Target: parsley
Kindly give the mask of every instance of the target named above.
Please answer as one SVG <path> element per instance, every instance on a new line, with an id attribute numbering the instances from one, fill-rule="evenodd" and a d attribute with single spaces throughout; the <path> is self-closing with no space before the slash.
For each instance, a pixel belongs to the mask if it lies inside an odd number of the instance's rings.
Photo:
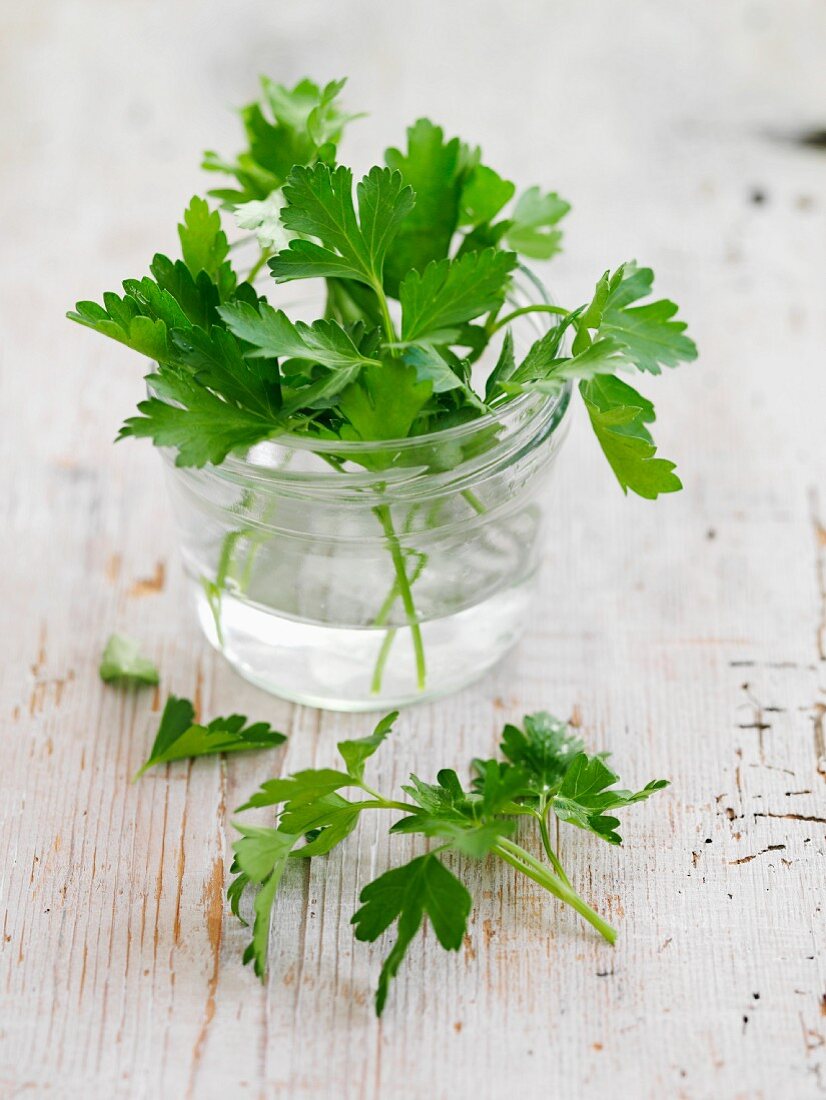
<path id="1" fill-rule="evenodd" d="M 576 383 L 597 441 L 623 490 L 651 499 L 682 487 L 672 462 L 659 456 L 651 433 L 655 408 L 621 374 L 655 375 L 696 357 L 696 348 L 670 299 L 653 299 L 654 272 L 631 261 L 601 275 L 589 300 L 575 300 L 570 307 L 540 303 L 514 309 L 507 306 L 514 272 L 523 259 L 547 260 L 560 250 L 568 201 L 535 185 L 518 193 L 515 184 L 483 161 L 481 151 L 422 118 L 408 128 L 405 148 L 393 148 L 357 182 L 337 151 L 352 116 L 341 107 L 342 80 L 321 85 L 306 79 L 290 88 L 264 78 L 259 99 L 241 110 L 247 146 L 232 160 L 207 152 L 203 167 L 230 177 L 233 186 L 209 192 L 250 236 L 231 239 L 223 211 L 199 196 L 192 197 L 179 224 L 181 259 L 156 254 L 147 274 L 103 295 L 102 303 L 79 301 L 69 318 L 127 346 L 154 363 L 147 377 L 149 395 L 125 421 L 117 438 L 145 438 L 174 451 L 178 466 L 213 465 L 287 432 L 314 439 L 368 442 L 437 433 L 506 407 L 526 391 L 554 395 Z M 404 552 L 386 509 L 374 509 L 395 562 L 394 600 L 401 599 L 415 649 L 419 683 L 425 685 L 424 653 Z M 310 322 L 295 320 L 276 305 L 280 284 L 320 279 L 327 295 L 324 316 Z M 549 326 L 517 362 L 511 326 L 525 313 L 544 314 Z M 218 577 L 203 580 L 220 631 L 220 598 L 238 532 L 229 532 Z M 463 451 L 448 442 L 427 450 L 431 469 L 440 473 L 462 461 Z M 349 457 L 375 472 L 394 465 L 399 456 L 392 448 Z M 244 272 L 238 266 L 247 240 L 258 255 Z M 477 450 L 496 445 L 495 428 L 474 443 Z M 380 688 L 384 650 L 374 683 Z"/>
<path id="2" fill-rule="evenodd" d="M 248 725 L 245 716 L 237 715 L 215 718 L 207 725 L 196 723 L 193 705 L 189 700 L 171 695 L 167 700 L 149 757 L 135 775 L 135 780 L 155 765 L 206 755 L 275 747 L 287 740 L 283 734 L 272 729 L 267 722 L 259 722 Z"/>
<path id="3" fill-rule="evenodd" d="M 156 685 L 159 681 L 159 671 L 152 661 L 142 655 L 140 643 L 129 637 L 119 634 L 112 634 L 108 640 L 101 657 L 99 672 L 101 679 L 105 682 L 132 685 Z"/>
<path id="4" fill-rule="evenodd" d="M 359 908 L 352 919 L 356 939 L 373 942 L 395 925 L 395 939 L 381 968 L 375 1002 L 377 1015 L 384 1010 L 390 984 L 426 918 L 445 950 L 459 950 L 473 902 L 460 878 L 461 858 L 497 857 L 576 911 L 612 944 L 617 932 L 574 890 L 550 839 L 549 821 L 553 818 L 580 827 L 616 846 L 621 843 L 615 811 L 644 800 L 668 784 L 656 779 L 638 791 L 622 790 L 603 753 L 589 757 L 580 738 L 565 724 L 545 712 L 526 716 L 522 727 L 507 725 L 502 733 L 501 758 L 473 761 L 474 778 L 466 788 L 454 770 L 442 769 L 433 784 L 413 775 L 402 789 L 405 799 L 386 798 L 364 780 L 365 765 L 389 735 L 397 714 L 385 716 L 370 736 L 337 745 L 345 767 L 307 770 L 267 782 L 238 810 L 275 808 L 276 827 L 239 826 L 228 896 L 233 913 L 240 918 L 244 894 L 256 887 L 252 939 L 243 956 L 260 978 L 266 976 L 271 912 L 288 860 L 324 855 L 346 839 L 356 827 L 362 812 L 388 810 L 397 816 L 389 834 L 419 834 L 438 842 L 430 850 L 378 876 L 361 890 Z M 547 863 L 513 839 L 518 822 L 536 824 Z M 344 797 L 345 790 L 357 792 L 357 797 Z"/>

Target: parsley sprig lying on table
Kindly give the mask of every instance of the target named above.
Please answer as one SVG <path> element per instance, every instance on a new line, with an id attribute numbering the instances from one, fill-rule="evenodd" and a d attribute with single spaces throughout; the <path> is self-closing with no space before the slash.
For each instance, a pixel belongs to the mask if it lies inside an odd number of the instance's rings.
<path id="1" fill-rule="evenodd" d="M 266 973 L 271 913 L 288 861 L 324 855 L 348 838 L 364 812 L 390 811 L 397 817 L 390 834 L 418 834 L 434 841 L 427 851 L 403 865 L 387 871 L 361 889 L 361 906 L 352 918 L 356 939 L 372 942 L 395 925 L 395 939 L 381 969 L 376 996 L 376 1012 L 382 1014 L 390 985 L 426 916 L 440 944 L 447 950 L 459 950 L 473 901 L 454 869 L 462 865 L 453 858 L 449 868 L 443 858 L 450 853 L 477 860 L 492 856 L 503 861 L 573 908 L 612 944 L 617 933 L 574 889 L 551 842 L 549 824 L 554 818 L 591 832 L 614 845 L 621 843 L 615 811 L 645 799 L 668 784 L 656 779 L 636 792 L 615 787 L 618 779 L 602 755 L 588 756 L 581 741 L 566 724 L 543 712 L 525 717 L 523 727 L 505 726 L 500 747 L 503 759 L 473 760 L 474 778 L 466 788 L 452 769 L 441 769 L 434 784 L 413 775 L 402 789 L 405 798 L 387 798 L 364 781 L 365 765 L 391 731 L 396 713 L 384 717 L 369 737 L 338 743 L 344 768 L 310 769 L 264 783 L 240 810 L 274 806 L 278 820 L 275 828 L 236 824 L 241 836 L 234 844 L 233 880 L 227 892 L 233 912 L 240 918 L 244 893 L 254 888 L 252 939 L 243 957 L 262 979 Z M 513 839 L 520 823 L 536 825 L 547 862 Z M 357 792 L 357 797 L 344 797 L 344 790 Z"/>

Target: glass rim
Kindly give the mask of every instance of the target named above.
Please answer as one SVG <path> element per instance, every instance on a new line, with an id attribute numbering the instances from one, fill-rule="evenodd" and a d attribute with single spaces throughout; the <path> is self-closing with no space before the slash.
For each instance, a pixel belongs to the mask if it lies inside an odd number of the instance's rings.
<path id="1" fill-rule="evenodd" d="M 531 412 L 535 415 L 555 413 L 561 404 L 566 406 L 571 390 L 571 382 L 566 382 L 556 393 L 528 392 L 504 404 L 501 408 L 450 428 L 394 439 L 365 441 L 353 440 L 322 439 L 290 432 L 279 433 L 262 442 L 284 447 L 291 450 L 348 457 L 381 453 L 388 451 L 411 451 L 464 440 L 491 427 L 503 424 L 506 419 L 524 412 Z M 257 462 L 249 458 L 230 454 L 214 469 L 219 470 L 279 472 L 277 467 L 267 462 Z"/>
<path id="2" fill-rule="evenodd" d="M 262 447 L 276 447 L 286 451 L 317 455 L 324 461 L 330 456 L 358 461 L 359 457 L 393 452 L 400 455 L 463 442 L 496 427 L 513 425 L 513 431 L 506 435 L 523 437 L 533 424 L 548 425 L 552 435 L 562 425 L 569 407 L 573 384 L 568 380 L 554 392 L 530 391 L 511 398 L 497 408 L 452 427 L 433 430 L 419 435 L 381 440 L 347 440 L 315 437 L 296 432 L 275 430 L 272 435 L 256 444 L 242 455 L 229 453 L 219 464 L 207 464 L 202 470 L 220 478 L 235 481 L 246 479 L 261 480 L 320 481 L 335 473 L 339 486 L 343 478 L 354 483 L 377 476 L 374 470 L 334 470 L 310 472 L 291 471 L 272 459 L 257 460 L 249 454 Z M 554 304 L 553 298 L 539 276 L 527 265 L 519 263 L 514 271 L 529 283 L 537 304 Z M 411 467 L 391 467 L 382 472 L 390 482 L 398 477 L 405 481 L 410 476 Z M 164 448 L 163 456 L 171 461 L 171 454 Z M 547 318 L 548 314 L 536 313 L 535 318 Z M 551 328 L 549 320 L 543 328 Z M 528 319 L 518 318 L 515 323 Z"/>

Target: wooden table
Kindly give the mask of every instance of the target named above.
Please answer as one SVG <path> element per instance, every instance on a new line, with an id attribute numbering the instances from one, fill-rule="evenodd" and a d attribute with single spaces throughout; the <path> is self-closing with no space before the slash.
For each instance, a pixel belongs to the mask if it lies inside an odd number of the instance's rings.
<path id="1" fill-rule="evenodd" d="M 826 1090 L 824 865 L 826 822 L 826 469 L 824 355 L 826 154 L 797 137 L 826 123 L 826 8 L 814 2 L 705 4 L 469 0 L 322 4 L 43 0 L 3 11 L 0 50 L 4 153 L 0 162 L 3 457 L 0 832 L 0 1087 L 3 1097 L 449 1097 L 814 1098 Z M 351 72 L 350 105 L 372 109 L 345 148 L 361 167 L 423 112 L 483 144 L 489 160 L 520 181 L 555 186 L 575 203 L 564 254 L 548 276 L 561 297 L 579 302 L 603 268 L 635 255 L 657 269 L 660 290 L 681 301 L 703 358 L 647 388 L 658 404 L 661 453 L 678 461 L 686 491 L 655 504 L 623 497 L 580 421 L 559 463 L 541 604 L 521 650 L 481 686 L 407 714 L 374 773 L 383 786 L 491 751 L 503 722 L 542 707 L 576 719 L 592 750 L 608 747 L 629 783 L 669 775 L 671 790 L 627 814 L 622 851 L 580 833 L 564 841 L 573 880 L 621 929 L 613 951 L 529 883 L 486 863 L 468 871 L 476 903 L 464 951 L 446 956 L 428 933 L 406 961 L 381 1024 L 370 1004 L 384 945 L 354 944 L 348 923 L 363 876 L 399 857 L 372 821 L 342 850 L 294 871 L 274 914 L 270 982 L 262 987 L 239 959 L 246 937 L 225 906 L 232 811 L 260 780 L 303 765 L 331 763 L 336 739 L 368 732 L 368 721 L 283 704 L 244 684 L 202 640 L 186 601 L 158 460 L 149 446 L 110 441 L 142 391 L 136 358 L 64 322 L 64 309 L 144 270 L 154 248 L 175 248 L 175 223 L 190 194 L 206 185 L 197 165 L 203 147 L 233 150 L 237 124 L 225 108 L 250 96 L 258 70 L 291 81 L 307 71 L 322 77 Z M 194 697 L 206 715 L 239 710 L 289 732 L 286 751 L 162 768 L 130 786 L 157 724 L 160 697 L 105 689 L 96 673 L 102 642 L 116 628 L 141 637 L 162 668 L 163 688 Z"/>

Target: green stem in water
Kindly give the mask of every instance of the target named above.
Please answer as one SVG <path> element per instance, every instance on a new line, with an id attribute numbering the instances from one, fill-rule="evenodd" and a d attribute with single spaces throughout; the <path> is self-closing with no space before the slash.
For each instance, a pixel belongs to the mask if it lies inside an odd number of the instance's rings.
<path id="1" fill-rule="evenodd" d="M 386 631 L 377 659 L 371 684 L 371 694 L 380 694 L 384 670 L 398 630 L 393 627 Z M 395 580 L 380 609 L 373 621 L 373 625 L 379 627 L 385 623 L 400 593 L 398 581 Z M 411 588 L 421 574 L 427 560 L 425 555 L 419 555 L 419 560 L 409 580 Z"/>
<path id="2" fill-rule="evenodd" d="M 490 849 L 507 863 L 523 873 L 560 900 L 569 905 L 577 912 L 609 942 L 613 945 L 616 939 L 616 930 L 611 926 L 576 893 L 571 886 L 549 870 L 522 848 L 503 837 Z"/>
<path id="3" fill-rule="evenodd" d="M 371 683 L 371 693 L 376 695 L 380 693 L 386 664 L 397 633 L 397 628 L 393 627 L 388 629 L 385 633 L 376 662 Z"/>
<path id="4" fill-rule="evenodd" d="M 471 490 L 463 490 L 461 494 L 474 511 L 478 514 L 484 514 L 487 512 L 487 508 Z"/>
<path id="5" fill-rule="evenodd" d="M 522 307 L 515 310 L 508 314 L 491 325 L 487 326 L 488 335 L 492 335 L 520 316 L 530 313 L 539 312 L 550 313 L 565 317 L 570 311 L 560 307 L 548 304 L 536 304 Z"/>
<path id="6" fill-rule="evenodd" d="M 378 505 L 373 510 L 381 525 L 389 545 L 400 595 L 411 632 L 416 664 L 418 690 L 424 690 L 426 677 L 426 668 L 423 641 L 404 560 L 404 555 L 394 527 L 389 507 L 385 505 Z"/>

